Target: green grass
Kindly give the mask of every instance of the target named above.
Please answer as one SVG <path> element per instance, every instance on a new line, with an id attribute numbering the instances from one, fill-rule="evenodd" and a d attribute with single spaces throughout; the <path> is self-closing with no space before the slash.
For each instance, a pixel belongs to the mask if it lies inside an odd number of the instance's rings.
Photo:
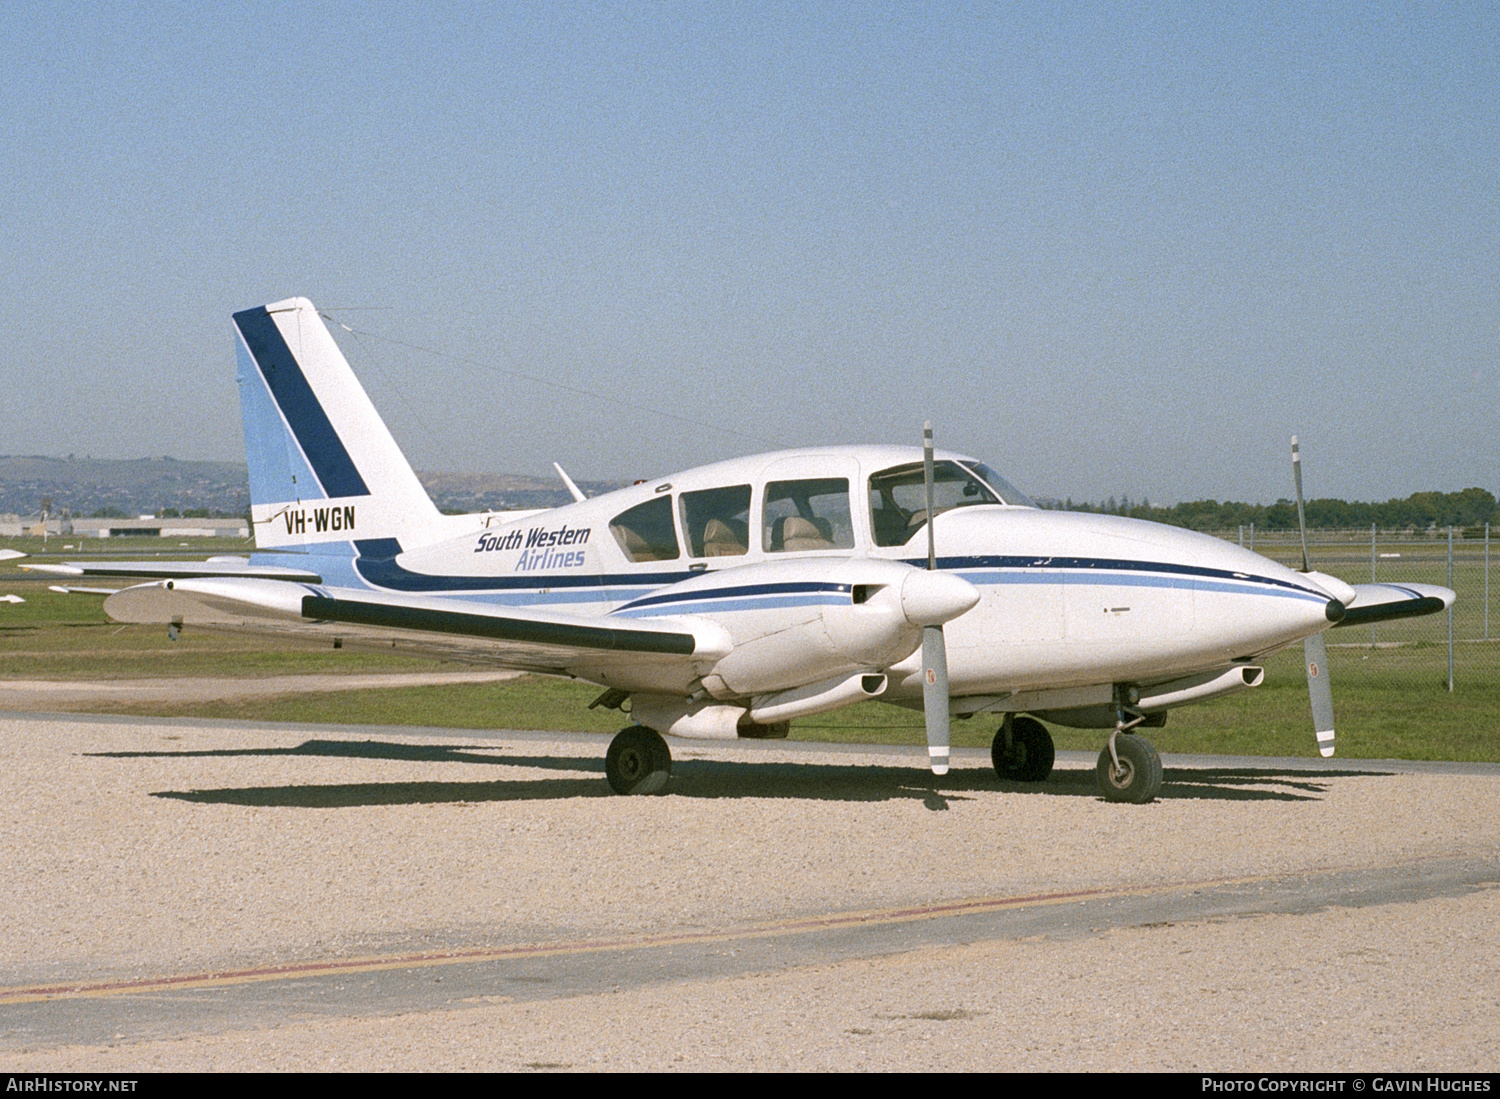
<path id="1" fill-rule="evenodd" d="M 304 724 L 404 725 L 441 728 L 554 730 L 614 733 L 630 721 L 619 711 L 587 708 L 600 691 L 596 686 L 543 676 L 527 676 L 504 682 L 319 693 L 254 700 L 233 700 L 201 704 L 95 705 L 89 709 L 100 712 L 258 720 Z"/>
<path id="2" fill-rule="evenodd" d="M 262 638 L 184 631 L 177 641 L 168 640 L 165 628 L 109 623 L 102 609 L 103 596 L 85 594 L 61 594 L 48 591 L 46 581 L 0 579 L 0 594 L 12 592 L 27 600 L 22 604 L 0 603 L 0 677 L 11 679 L 119 679 L 167 676 L 257 676 L 286 674 L 433 670 L 441 666 L 433 657 L 399 652 L 357 652 L 308 643 L 270 650 Z"/>
<path id="3" fill-rule="evenodd" d="M 1351 758 L 1403 758 L 1500 762 L 1500 742 L 1493 719 L 1500 709 L 1495 650 L 1485 652 L 1490 674 L 1479 682 L 1474 661 L 1456 692 L 1449 695 L 1439 673 L 1445 673 L 1446 655 L 1443 649 L 1334 650 L 1330 658 L 1338 717 L 1339 755 Z M 90 711 L 165 716 L 192 716 L 310 724 L 373 724 L 485 729 L 548 729 L 611 733 L 629 722 L 620 712 L 588 708 L 599 687 L 536 675 L 501 683 L 332 692 L 263 699 L 206 703 L 94 704 Z M 1263 687 L 1213 702 L 1171 711 L 1167 727 L 1147 733 L 1166 752 L 1315 756 L 1306 686 L 1295 651 L 1271 660 Z M 437 661 L 343 651 L 260 653 L 211 648 L 208 640 L 193 658 L 173 667 L 197 674 L 278 674 L 435 669 Z M 877 703 L 868 703 L 794 722 L 791 736 L 797 740 L 921 745 L 925 739 L 920 712 Z M 987 747 L 999 720 L 987 716 L 953 723 L 955 746 Z M 1106 733 L 1051 726 L 1058 748 L 1097 751 Z M 163 674 L 159 663 L 149 658 L 173 643 L 144 639 L 146 660 L 126 662 L 143 674 Z M 100 656 L 88 656 L 88 674 L 98 678 Z M 0 640 L 7 678 L 12 675 L 10 660 Z"/>
<path id="4" fill-rule="evenodd" d="M 249 555 L 254 549 L 253 542 L 244 538 L 197 538 L 178 539 L 149 537 L 81 538 L 75 535 L 52 535 L 45 539 L 29 536 L 0 538 L 0 549 L 11 549 L 27 554 L 40 561 L 53 562 L 94 558 L 111 560 L 173 558 L 201 560 L 205 556 L 225 554 Z"/>

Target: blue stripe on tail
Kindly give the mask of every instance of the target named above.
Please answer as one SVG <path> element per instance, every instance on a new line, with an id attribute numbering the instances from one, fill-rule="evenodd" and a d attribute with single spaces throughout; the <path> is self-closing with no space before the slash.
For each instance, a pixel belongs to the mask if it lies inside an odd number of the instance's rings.
<path id="1" fill-rule="evenodd" d="M 235 313 L 233 318 L 260 373 L 327 497 L 346 497 L 370 495 L 368 488 L 306 379 L 305 375 L 267 309 L 259 307 Z"/>

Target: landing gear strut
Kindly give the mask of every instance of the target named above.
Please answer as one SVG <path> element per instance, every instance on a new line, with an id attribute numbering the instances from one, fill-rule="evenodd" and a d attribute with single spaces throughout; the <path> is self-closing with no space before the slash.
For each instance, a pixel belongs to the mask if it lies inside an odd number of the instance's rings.
<path id="1" fill-rule="evenodd" d="M 1101 752 L 1096 767 L 1096 778 L 1102 796 L 1108 801 L 1142 804 L 1152 801 L 1160 791 L 1163 779 L 1162 762 L 1154 746 L 1145 738 L 1127 731 L 1128 727 L 1122 722 L 1111 735 L 1109 742 Z"/>
<path id="2" fill-rule="evenodd" d="M 1021 782 L 1042 782 L 1048 778 L 1053 767 L 1055 752 L 1052 738 L 1041 722 L 1029 717 L 1014 717 L 1008 714 L 992 741 L 992 762 L 997 773 L 1001 778 Z"/>
<path id="3" fill-rule="evenodd" d="M 621 794 L 656 794 L 664 791 L 670 776 L 672 760 L 668 745 L 655 730 L 642 726 L 631 726 L 618 733 L 613 739 L 608 750 L 605 763 L 608 782 L 614 791 Z"/>

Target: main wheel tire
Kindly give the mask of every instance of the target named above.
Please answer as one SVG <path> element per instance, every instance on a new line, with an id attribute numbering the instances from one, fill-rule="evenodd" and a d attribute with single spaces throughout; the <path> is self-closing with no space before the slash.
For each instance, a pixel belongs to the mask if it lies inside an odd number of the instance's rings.
<path id="1" fill-rule="evenodd" d="M 1041 722 L 1029 717 L 1018 717 L 1012 720 L 1011 748 L 1007 751 L 1003 725 L 992 741 L 992 761 L 997 774 L 1004 779 L 1023 782 L 1043 782 L 1050 776 L 1055 761 L 1055 747 L 1049 732 Z"/>
<path id="2" fill-rule="evenodd" d="M 623 730 L 613 738 L 606 755 L 606 776 L 613 791 L 622 794 L 655 794 L 664 791 L 670 777 L 672 761 L 669 746 L 655 730 L 642 726 L 633 726 Z"/>
<path id="3" fill-rule="evenodd" d="M 1116 749 L 1120 764 L 1119 771 L 1115 769 L 1108 745 L 1101 751 L 1096 768 L 1096 777 L 1102 796 L 1108 801 L 1142 804 L 1152 801 L 1160 791 L 1163 775 L 1160 757 L 1153 745 L 1142 736 L 1131 734 L 1121 734 L 1116 737 Z"/>

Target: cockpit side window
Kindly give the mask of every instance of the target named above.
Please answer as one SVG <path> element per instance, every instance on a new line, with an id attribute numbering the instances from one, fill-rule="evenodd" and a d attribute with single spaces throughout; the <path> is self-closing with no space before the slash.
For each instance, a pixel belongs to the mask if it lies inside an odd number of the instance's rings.
<path id="1" fill-rule="evenodd" d="M 752 486 L 746 485 L 681 493 L 680 504 L 683 528 L 689 543 L 690 555 L 695 558 L 745 555 L 748 551 L 748 525 Z"/>
<path id="2" fill-rule="evenodd" d="M 680 551 L 674 526 L 670 496 L 663 495 L 636 506 L 618 515 L 609 524 L 610 531 L 630 561 L 641 562 L 672 560 L 679 557 Z"/>
<path id="3" fill-rule="evenodd" d="M 882 471 L 871 476 L 869 486 L 873 538 L 877 546 L 903 546 L 928 520 L 923 463 L 911 463 Z M 1002 503 L 999 498 L 980 477 L 952 460 L 934 461 L 934 513 L 940 513 L 957 507 Z"/>
<path id="4" fill-rule="evenodd" d="M 852 548 L 854 543 L 849 494 L 849 482 L 847 477 L 768 482 L 763 510 L 763 548 L 770 552 L 786 552 Z"/>

